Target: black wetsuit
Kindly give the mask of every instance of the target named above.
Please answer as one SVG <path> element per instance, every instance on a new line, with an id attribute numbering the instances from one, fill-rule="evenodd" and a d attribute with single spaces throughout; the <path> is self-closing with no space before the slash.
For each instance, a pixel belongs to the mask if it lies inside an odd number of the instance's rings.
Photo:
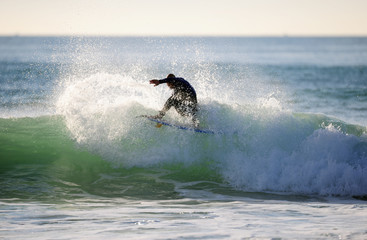
<path id="1" fill-rule="evenodd" d="M 166 78 L 158 81 L 161 83 L 171 83 L 174 87 L 174 91 L 172 95 L 166 102 L 163 108 L 159 113 L 157 117 L 162 118 L 168 110 L 173 106 L 179 114 L 183 116 L 191 116 L 195 125 L 197 126 L 198 122 L 196 114 L 197 112 L 197 100 L 196 93 L 194 89 L 187 81 L 182 78 Z"/>

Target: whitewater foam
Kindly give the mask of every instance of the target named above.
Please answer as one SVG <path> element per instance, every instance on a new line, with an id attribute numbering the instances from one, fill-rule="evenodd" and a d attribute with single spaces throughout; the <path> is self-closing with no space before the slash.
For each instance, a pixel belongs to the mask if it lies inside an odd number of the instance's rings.
<path id="1" fill-rule="evenodd" d="M 367 179 L 366 178 L 366 142 L 355 136 L 343 133 L 329 124 L 326 128 L 317 129 L 310 135 L 304 134 L 304 136 L 297 139 L 288 137 L 286 132 L 276 134 L 272 133 L 273 137 L 270 141 L 256 140 L 250 144 L 250 148 L 255 149 L 251 155 L 247 156 L 236 156 L 231 158 L 227 163 L 228 164 L 223 174 L 230 183 L 237 188 L 249 191 L 264 191 L 295 192 L 305 194 L 338 195 L 353 195 L 366 194 Z M 356 146 L 363 142 L 365 146 L 361 149 L 356 150 Z M 280 138 L 279 142 L 276 138 Z"/>

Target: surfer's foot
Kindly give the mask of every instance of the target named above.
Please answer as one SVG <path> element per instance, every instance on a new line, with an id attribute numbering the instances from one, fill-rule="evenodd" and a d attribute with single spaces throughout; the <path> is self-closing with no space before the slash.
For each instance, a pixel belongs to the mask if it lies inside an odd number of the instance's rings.
<path id="1" fill-rule="evenodd" d="M 196 121 L 193 121 L 194 128 L 197 128 L 195 129 L 199 128 L 199 122 L 196 118 Z"/>
<path id="2" fill-rule="evenodd" d="M 162 116 L 158 115 L 154 115 L 156 116 L 149 116 L 149 117 L 154 119 L 161 120 L 162 118 Z"/>

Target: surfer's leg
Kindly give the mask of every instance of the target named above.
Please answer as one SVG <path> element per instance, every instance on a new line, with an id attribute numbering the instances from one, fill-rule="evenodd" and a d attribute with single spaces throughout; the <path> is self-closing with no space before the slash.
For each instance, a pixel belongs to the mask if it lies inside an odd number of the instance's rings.
<path id="1" fill-rule="evenodd" d="M 200 123 L 199 119 L 198 119 L 196 114 L 193 114 L 192 116 L 192 120 L 195 128 L 198 128 Z"/>
<path id="2" fill-rule="evenodd" d="M 191 117 L 195 128 L 198 128 L 199 126 L 199 121 L 197 117 L 197 104 L 196 104 L 192 102 L 179 102 L 177 101 L 174 106 L 177 112 L 182 116 L 187 117 Z"/>
<path id="3" fill-rule="evenodd" d="M 192 110 L 192 120 L 195 128 L 198 128 L 200 123 L 200 122 L 197 116 L 197 112 L 198 112 L 197 108 L 197 104 L 194 104 L 194 106 Z"/>
<path id="4" fill-rule="evenodd" d="M 160 113 L 159 114 L 153 117 L 159 119 L 163 118 L 167 111 L 173 106 L 175 106 L 175 98 L 174 100 L 171 96 L 166 102 L 162 110 L 158 112 Z"/>

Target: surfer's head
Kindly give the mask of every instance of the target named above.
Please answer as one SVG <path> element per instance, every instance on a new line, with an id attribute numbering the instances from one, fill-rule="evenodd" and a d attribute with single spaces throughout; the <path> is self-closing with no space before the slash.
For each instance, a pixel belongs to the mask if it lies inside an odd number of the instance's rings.
<path id="1" fill-rule="evenodd" d="M 167 78 L 176 78 L 174 74 L 170 73 L 172 74 L 168 74 Z"/>

